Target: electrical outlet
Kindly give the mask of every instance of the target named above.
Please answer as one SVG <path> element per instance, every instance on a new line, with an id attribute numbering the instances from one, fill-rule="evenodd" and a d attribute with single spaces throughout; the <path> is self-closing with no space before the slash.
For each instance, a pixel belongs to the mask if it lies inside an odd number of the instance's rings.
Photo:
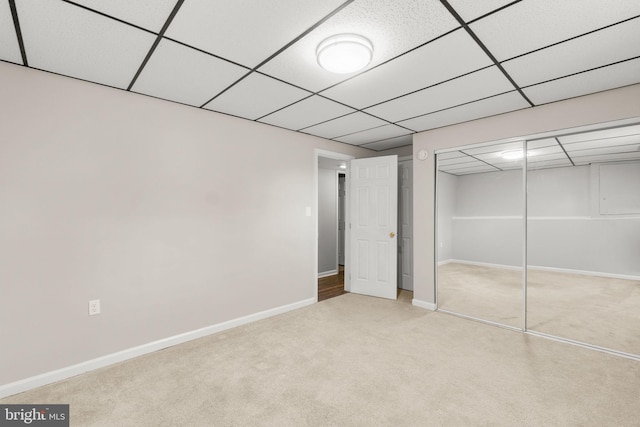
<path id="1" fill-rule="evenodd" d="M 97 300 L 90 300 L 89 303 L 89 315 L 95 315 L 100 314 L 101 310 L 100 304 L 100 300 L 99 299 Z"/>

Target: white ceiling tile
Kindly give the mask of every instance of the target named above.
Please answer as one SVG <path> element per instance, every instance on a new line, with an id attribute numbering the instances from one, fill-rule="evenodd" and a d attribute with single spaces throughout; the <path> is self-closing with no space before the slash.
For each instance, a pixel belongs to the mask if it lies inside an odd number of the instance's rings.
<path id="1" fill-rule="evenodd" d="M 247 70 L 209 55 L 166 39 L 162 39 L 131 90 L 135 92 L 142 93 L 165 99 L 196 106 L 200 106 L 241 77 L 246 74 Z"/>
<path id="2" fill-rule="evenodd" d="M 337 103 L 318 96 L 313 96 L 299 102 L 260 119 L 259 121 L 270 124 L 294 130 L 299 130 L 355 111 L 355 110 Z"/>
<path id="3" fill-rule="evenodd" d="M 632 157 L 640 156 L 640 152 L 638 149 L 640 144 L 635 144 L 611 146 L 603 146 L 596 148 L 585 148 L 578 146 L 582 144 L 574 144 L 578 147 L 571 147 L 571 149 L 567 148 L 568 154 L 573 157 L 579 157 L 600 155 L 619 154 L 627 153 Z"/>
<path id="4" fill-rule="evenodd" d="M 623 161 L 640 160 L 640 152 L 633 153 L 621 153 L 601 154 L 589 156 L 581 156 L 571 157 L 576 165 L 584 165 L 594 163 L 601 163 L 617 161 Z"/>
<path id="5" fill-rule="evenodd" d="M 0 59 L 3 60 L 19 64 L 23 64 L 22 58 L 17 38 L 9 3 L 10 2 L 0 2 Z"/>
<path id="6" fill-rule="evenodd" d="M 365 108 L 391 98 L 394 98 L 479 69 L 491 65 L 492 61 L 469 35 L 464 30 L 460 29 L 448 35 L 387 63 L 321 93 L 326 96 L 359 108 Z M 373 86 L 377 90 L 370 90 Z"/>
<path id="7" fill-rule="evenodd" d="M 101 0 L 74 0 L 74 2 L 113 17 L 157 33 L 161 30 L 176 4 L 176 0 L 111 0 L 107 1 Z"/>
<path id="8" fill-rule="evenodd" d="M 357 112 L 333 120 L 304 129 L 303 132 L 330 139 L 365 130 L 384 125 L 388 123 L 361 112 Z"/>
<path id="9" fill-rule="evenodd" d="M 366 37 L 372 42 L 374 49 L 373 59 L 369 67 L 377 65 L 431 40 L 459 26 L 457 22 L 438 0 L 359 0 L 352 3 L 261 68 L 261 71 L 313 91 L 319 91 L 352 75 L 331 74 L 318 66 L 315 53 L 317 46 L 327 37 L 342 33 L 355 33 Z"/>
<path id="10" fill-rule="evenodd" d="M 527 145 L 528 149 L 536 149 L 548 147 L 559 147 L 559 146 L 555 138 L 547 138 L 545 139 L 538 140 L 532 141 L 527 141 Z"/>
<path id="11" fill-rule="evenodd" d="M 394 122 L 418 116 L 423 114 L 440 110 L 513 90 L 513 86 L 497 68 L 493 66 L 462 77 L 394 100 L 368 109 L 365 111 L 379 117 Z"/>
<path id="12" fill-rule="evenodd" d="M 503 63 L 504 68 L 520 87 L 530 85 L 635 57 L 640 56 L 640 17 L 630 21 L 565 42 Z"/>
<path id="13" fill-rule="evenodd" d="M 370 143 L 362 145 L 363 148 L 379 151 L 397 148 L 405 146 L 411 145 L 413 139 L 412 135 L 406 135 L 381 141 Z"/>
<path id="14" fill-rule="evenodd" d="M 495 10 L 514 1 L 512 0 L 484 0 L 480 1 L 476 0 L 449 0 L 450 4 L 463 19 L 467 22 L 469 22 L 477 18 Z"/>
<path id="15" fill-rule="evenodd" d="M 636 59 L 614 65 L 552 81 L 522 89 L 523 91 L 534 104 L 538 105 L 555 101 L 620 87 L 640 82 L 640 59 Z"/>
<path id="16" fill-rule="evenodd" d="M 444 161 L 455 160 L 469 158 L 469 157 L 458 151 L 449 151 L 451 152 L 447 152 L 439 153 L 437 154 L 439 161 Z"/>
<path id="17" fill-rule="evenodd" d="M 251 68 L 256 66 L 290 42 L 342 4 L 342 0 L 322 0 L 235 1 L 221 0 L 186 0 L 166 32 L 166 36 L 225 58 Z"/>
<path id="18" fill-rule="evenodd" d="M 383 140 L 412 134 L 413 132 L 404 128 L 390 124 L 384 126 L 344 136 L 336 139 L 338 141 L 356 145 L 360 145 Z"/>
<path id="19" fill-rule="evenodd" d="M 127 88 L 153 43 L 155 39 L 154 35 L 61 1 L 22 0 L 16 3 L 28 62 L 30 66 L 73 77 L 121 88 Z"/>
<path id="20" fill-rule="evenodd" d="M 538 0 L 534 1 L 522 1 L 471 24 L 471 28 L 497 59 L 501 61 L 559 42 L 640 14 L 640 2 L 628 0 Z"/>
<path id="21" fill-rule="evenodd" d="M 573 166 L 566 156 L 562 159 L 548 160 L 537 162 L 533 162 L 529 161 L 527 165 L 527 169 L 530 170 L 544 169 L 558 167 L 568 167 Z"/>
<path id="22" fill-rule="evenodd" d="M 508 112 L 529 107 L 529 105 L 518 92 L 514 91 L 504 94 L 452 108 L 400 122 L 397 123 L 417 131 L 421 131 L 449 125 Z"/>
<path id="23" fill-rule="evenodd" d="M 631 150 L 636 150 L 636 146 L 640 145 L 640 135 L 630 135 L 619 137 L 602 139 L 586 140 L 571 142 L 563 142 L 563 145 L 568 152 L 572 152 L 577 150 L 596 149 L 616 150 L 620 147 L 627 147 L 621 150 L 626 151 L 632 146 Z"/>
<path id="24" fill-rule="evenodd" d="M 204 108 L 254 120 L 306 97 L 311 95 L 311 93 L 263 75 L 257 73 L 253 73 L 207 104 Z"/>
<path id="25" fill-rule="evenodd" d="M 514 141 L 516 142 L 511 142 L 487 145 L 483 145 L 479 147 L 472 147 L 460 150 L 463 152 L 478 158 L 481 158 L 486 161 L 492 159 L 502 159 L 501 153 L 507 151 L 520 151 L 523 149 L 523 145 L 522 141 Z"/>
<path id="26" fill-rule="evenodd" d="M 462 168 L 440 168 L 441 171 L 456 175 L 465 175 L 477 173 L 493 172 L 497 172 L 498 170 L 492 166 L 486 165 L 480 162 L 475 166 L 468 167 Z"/>

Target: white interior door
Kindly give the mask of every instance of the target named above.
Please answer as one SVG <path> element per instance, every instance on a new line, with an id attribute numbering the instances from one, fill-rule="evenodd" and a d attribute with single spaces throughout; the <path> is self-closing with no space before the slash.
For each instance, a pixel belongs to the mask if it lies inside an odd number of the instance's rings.
<path id="1" fill-rule="evenodd" d="M 351 292 L 392 299 L 397 299 L 397 196 L 398 190 L 397 155 L 380 157 L 351 160 L 350 169 L 350 193 L 351 207 L 350 212 Z"/>

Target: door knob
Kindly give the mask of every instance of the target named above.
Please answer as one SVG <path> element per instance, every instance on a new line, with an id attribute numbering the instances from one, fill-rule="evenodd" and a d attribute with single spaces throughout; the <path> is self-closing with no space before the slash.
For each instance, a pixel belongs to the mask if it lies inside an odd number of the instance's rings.
<path id="1" fill-rule="evenodd" d="M 390 232 L 389 235 L 391 238 L 395 237 L 395 233 L 394 232 Z"/>

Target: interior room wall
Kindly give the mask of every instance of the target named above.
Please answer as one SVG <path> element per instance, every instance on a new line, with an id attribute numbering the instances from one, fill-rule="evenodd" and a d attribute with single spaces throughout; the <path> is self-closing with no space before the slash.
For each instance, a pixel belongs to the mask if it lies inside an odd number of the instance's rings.
<path id="1" fill-rule="evenodd" d="M 257 123 L 0 62 L 0 114 L 2 121 L 0 152 L 0 336 L 0 386 L 191 331 L 293 304 L 313 302 L 316 280 L 315 218 L 305 213 L 315 202 L 315 148 L 362 157 L 373 156 L 375 152 Z M 101 299 L 102 314 L 88 317 L 88 300 Z"/>
<path id="2" fill-rule="evenodd" d="M 458 176 L 442 172 L 438 172 L 438 226 L 437 230 L 438 234 L 438 262 L 445 262 L 454 259 L 453 250 L 453 217 L 455 216 L 456 202 L 458 192 L 457 190 Z"/>
<path id="3" fill-rule="evenodd" d="M 338 186 L 336 170 L 323 168 L 318 168 L 318 175 L 318 272 L 319 276 L 325 276 L 331 274 L 336 274 L 338 269 L 337 260 L 337 232 L 338 228 L 337 191 Z"/>
<path id="4" fill-rule="evenodd" d="M 531 170 L 527 172 L 528 246 L 528 265 L 535 267 L 560 269 L 603 274 L 638 276 L 640 271 L 640 248 L 636 243 L 640 235 L 640 217 L 590 216 L 591 198 L 600 199 L 599 185 L 591 186 L 591 169 L 599 169 L 600 165 L 594 165 Z M 453 216 L 453 259 L 458 260 L 510 266 L 522 266 L 522 191 L 522 171 L 516 170 L 458 176 L 455 209 Z M 618 190 L 637 191 L 637 183 L 629 179 L 617 181 Z M 614 170 L 627 167 L 627 163 L 606 165 Z M 445 201 L 451 197 L 444 194 Z"/>
<path id="5" fill-rule="evenodd" d="M 414 265 L 415 282 L 414 291 L 414 298 L 417 302 L 434 303 L 435 239 L 434 227 L 435 199 L 435 151 L 442 149 L 494 141 L 512 139 L 583 126 L 609 123 L 622 120 L 640 120 L 640 85 L 633 85 L 610 90 L 535 107 L 422 132 L 413 136 L 414 159 L 420 150 L 426 150 L 429 154 L 426 160 L 414 162 L 414 232 L 414 258 L 421 261 Z"/>
<path id="6" fill-rule="evenodd" d="M 377 152 L 376 156 L 380 156 L 397 155 L 399 159 L 400 158 L 410 156 L 414 155 L 413 154 L 412 149 L 412 145 L 409 145 L 405 146 L 392 149 L 385 150 Z"/>

